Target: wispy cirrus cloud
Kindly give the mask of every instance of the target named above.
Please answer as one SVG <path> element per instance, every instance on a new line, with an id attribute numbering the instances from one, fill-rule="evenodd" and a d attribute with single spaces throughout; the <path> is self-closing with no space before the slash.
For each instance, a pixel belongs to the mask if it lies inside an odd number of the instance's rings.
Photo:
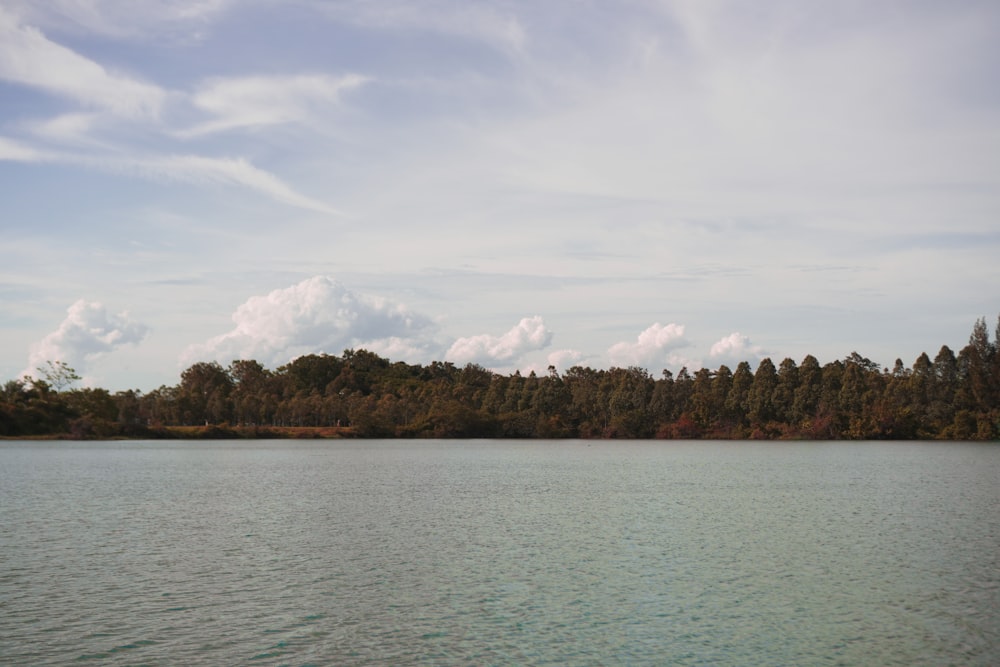
<path id="1" fill-rule="evenodd" d="M 16 162 L 39 162 L 57 159 L 55 155 L 47 151 L 41 150 L 25 144 L 21 142 L 0 136 L 0 160 Z"/>
<path id="2" fill-rule="evenodd" d="M 337 102 L 344 92 L 358 87 L 369 81 L 367 77 L 355 74 L 336 76 L 318 74 L 285 76 L 256 76 L 210 80 L 202 84 L 190 100 L 194 106 L 215 118 L 178 133 L 181 137 L 191 137 L 223 131 L 305 121 L 311 118 L 321 109 Z"/>
<path id="3" fill-rule="evenodd" d="M 81 31 L 123 39 L 135 39 L 154 31 L 162 38 L 165 32 L 185 41 L 200 38 L 204 33 L 205 28 L 234 4 L 234 0 L 145 0 L 140 3 L 123 0 L 48 0 L 42 3 L 31 0 L 8 0 L 9 7 L 31 22 L 42 26 L 71 31 Z"/>
<path id="4" fill-rule="evenodd" d="M 247 188 L 275 201 L 303 209 L 330 215 L 341 215 L 340 211 L 321 201 L 301 194 L 272 173 L 259 168 L 242 158 L 216 158 L 193 155 L 174 155 L 134 157 L 112 152 L 101 154 L 84 154 L 38 149 L 24 143 L 0 136 L 0 161 L 29 162 L 43 162 L 71 164 L 136 176 L 152 180 L 168 180 L 204 186 L 220 185 Z"/>
<path id="5" fill-rule="evenodd" d="M 92 134 L 95 128 L 104 126 L 120 130 L 120 120 L 132 123 L 149 137 L 205 134 L 222 130 L 305 120 L 318 104 L 335 102 L 342 91 L 361 85 L 366 80 L 359 75 L 329 76 L 251 77 L 212 80 L 191 96 L 179 92 L 169 93 L 164 89 L 112 71 L 102 65 L 47 38 L 38 28 L 23 24 L 15 14 L 0 7 L 0 80 L 34 88 L 78 103 L 92 111 L 70 111 L 50 118 L 22 120 L 19 124 L 35 142 L 0 137 L 0 160 L 24 162 L 68 164 L 160 180 L 169 180 L 203 186 L 224 185 L 247 188 L 273 200 L 302 209 L 336 215 L 340 212 L 328 204 L 303 194 L 272 173 L 240 157 L 221 157 L 130 149 L 121 143 L 121 131 L 99 139 Z M 187 131 L 172 132 L 159 115 L 169 97 L 177 103 L 187 101 L 216 118 Z M 44 140 L 45 149 L 33 144 L 39 139 Z M 109 9 L 95 4 L 94 11 Z M 62 146 L 62 150 L 51 150 L 50 145 Z"/>
<path id="6" fill-rule="evenodd" d="M 62 145 L 70 145 L 80 147 L 107 147 L 104 143 L 94 137 L 94 129 L 100 122 L 102 115 L 98 113 L 85 112 L 81 113 L 72 112 L 41 120 L 30 120 L 23 123 L 24 127 L 36 138 Z"/>
<path id="7" fill-rule="evenodd" d="M 353 0 L 340 2 L 312 2 L 315 8 L 332 19 L 374 28 L 434 32 L 474 40 L 511 53 L 520 53 L 525 45 L 528 35 L 515 7 L 504 8 L 481 3 L 451 2 L 444 0 L 434 0 L 424 3 L 415 3 L 402 0 L 391 0 L 375 3 Z"/>
<path id="8" fill-rule="evenodd" d="M 22 24 L 15 15 L 0 7 L 0 79 L 42 90 L 48 93 L 71 99 L 87 107 L 102 109 L 119 116 L 131 118 L 155 117 L 159 114 L 167 93 L 158 86 L 141 81 L 124 74 L 116 73 L 68 48 L 50 40 L 38 28 Z"/>
<path id="9" fill-rule="evenodd" d="M 340 211 L 323 202 L 300 193 L 272 173 L 256 167 L 243 158 L 214 158 L 195 155 L 168 155 L 139 158 L 112 159 L 106 163 L 109 168 L 122 168 L 150 178 L 161 178 L 204 185 L 214 184 L 239 186 L 251 189 L 276 201 L 300 208 L 331 215 L 340 215 Z"/>

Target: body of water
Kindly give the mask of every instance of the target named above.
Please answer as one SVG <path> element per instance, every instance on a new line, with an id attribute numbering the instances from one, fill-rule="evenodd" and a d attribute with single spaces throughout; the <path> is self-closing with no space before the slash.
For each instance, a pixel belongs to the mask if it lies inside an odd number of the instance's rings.
<path id="1" fill-rule="evenodd" d="M 254 665 L 995 665 L 1000 664 L 1000 446 L 974 443 L 849 443 L 436 441 L 202 442 L 0 443 L 0 665 Z"/>

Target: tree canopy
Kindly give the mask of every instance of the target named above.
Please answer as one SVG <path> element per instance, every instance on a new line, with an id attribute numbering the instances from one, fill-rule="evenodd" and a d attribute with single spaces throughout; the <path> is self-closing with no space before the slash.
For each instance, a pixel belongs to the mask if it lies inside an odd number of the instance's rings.
<path id="1" fill-rule="evenodd" d="M 908 367 L 898 358 L 890 371 L 856 352 L 822 366 L 811 354 L 800 361 L 761 359 L 754 371 L 747 361 L 730 368 L 666 371 L 658 379 L 639 367 L 600 369 L 575 366 L 560 374 L 551 366 L 544 375 L 499 374 L 474 364 L 458 367 L 448 361 L 416 365 L 388 360 L 366 350 L 347 350 L 341 355 L 308 354 L 271 371 L 254 360 L 233 360 L 226 368 L 215 362 L 198 362 L 182 372 L 179 384 L 144 393 L 134 390 L 112 393 L 100 388 L 68 388 L 80 378 L 72 368 L 57 359 L 39 369 L 42 379 L 10 380 L 0 389 L 0 437 L 58 436 L 79 438 L 200 436 L 235 437 L 279 436 L 290 429 L 327 428 L 329 434 L 358 437 L 853 439 L 1000 439 L 1000 319 L 992 341 L 983 318 L 976 321 L 968 344 L 957 353 L 943 345 L 932 360 L 925 352 Z"/>

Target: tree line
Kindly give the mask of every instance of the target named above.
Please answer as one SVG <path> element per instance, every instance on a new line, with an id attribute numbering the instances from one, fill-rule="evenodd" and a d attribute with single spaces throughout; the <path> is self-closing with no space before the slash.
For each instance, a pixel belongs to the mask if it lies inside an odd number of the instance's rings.
<path id="1" fill-rule="evenodd" d="M 272 371 L 253 360 L 235 360 L 226 367 L 214 362 L 198 362 L 182 372 L 179 384 L 147 392 L 68 387 L 79 379 L 74 370 L 58 360 L 39 370 L 40 377 L 8 381 L 0 392 L 0 436 L 7 437 L 139 438 L 178 437 L 178 432 L 205 437 L 278 437 L 296 428 L 325 427 L 342 436 L 369 437 L 835 439 L 1000 439 L 1000 318 L 992 341 L 984 318 L 975 323 L 967 345 L 956 354 L 946 345 L 932 359 L 924 352 L 908 368 L 898 358 L 891 370 L 857 354 L 822 365 L 810 354 L 798 363 L 787 357 L 777 365 L 764 357 L 754 370 L 748 362 L 711 369 L 667 371 L 657 378 L 641 367 L 595 369 L 576 365 L 561 374 L 552 366 L 545 374 L 498 374 L 473 363 L 460 368 L 446 361 L 417 365 L 391 361 L 367 350 L 346 350 L 342 355 L 308 354 Z M 201 427 L 194 431 L 178 431 L 182 427 Z"/>

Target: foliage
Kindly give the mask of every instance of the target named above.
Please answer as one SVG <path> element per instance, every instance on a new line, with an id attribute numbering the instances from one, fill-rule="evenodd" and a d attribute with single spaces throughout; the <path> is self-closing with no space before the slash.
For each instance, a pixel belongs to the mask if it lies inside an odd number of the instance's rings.
<path id="1" fill-rule="evenodd" d="M 299 434 L 305 437 L 619 438 L 1000 439 L 1000 353 L 982 318 L 975 323 L 968 345 L 957 353 L 943 345 L 933 359 L 922 353 L 909 369 L 897 359 L 891 371 L 856 353 L 821 366 L 811 354 L 798 363 L 786 358 L 776 367 L 771 359 L 762 359 L 754 371 L 746 361 L 731 368 L 666 371 L 658 379 L 639 367 L 600 369 L 576 366 L 561 375 L 551 366 L 545 375 L 498 374 L 472 363 L 461 368 L 444 361 L 422 366 L 390 361 L 366 350 L 347 350 L 342 356 L 306 355 L 272 371 L 253 360 L 235 360 L 225 368 L 217 363 L 197 363 L 182 372 L 178 386 L 164 386 L 145 394 L 132 390 L 112 394 L 103 389 L 67 389 L 80 376 L 59 360 L 39 369 L 42 379 L 11 380 L 0 389 L 0 437 L 288 437 Z"/>
<path id="2" fill-rule="evenodd" d="M 59 360 L 55 361 L 46 361 L 45 366 L 36 369 L 45 383 L 57 391 L 61 391 L 81 379 L 74 369 L 64 362 Z"/>

